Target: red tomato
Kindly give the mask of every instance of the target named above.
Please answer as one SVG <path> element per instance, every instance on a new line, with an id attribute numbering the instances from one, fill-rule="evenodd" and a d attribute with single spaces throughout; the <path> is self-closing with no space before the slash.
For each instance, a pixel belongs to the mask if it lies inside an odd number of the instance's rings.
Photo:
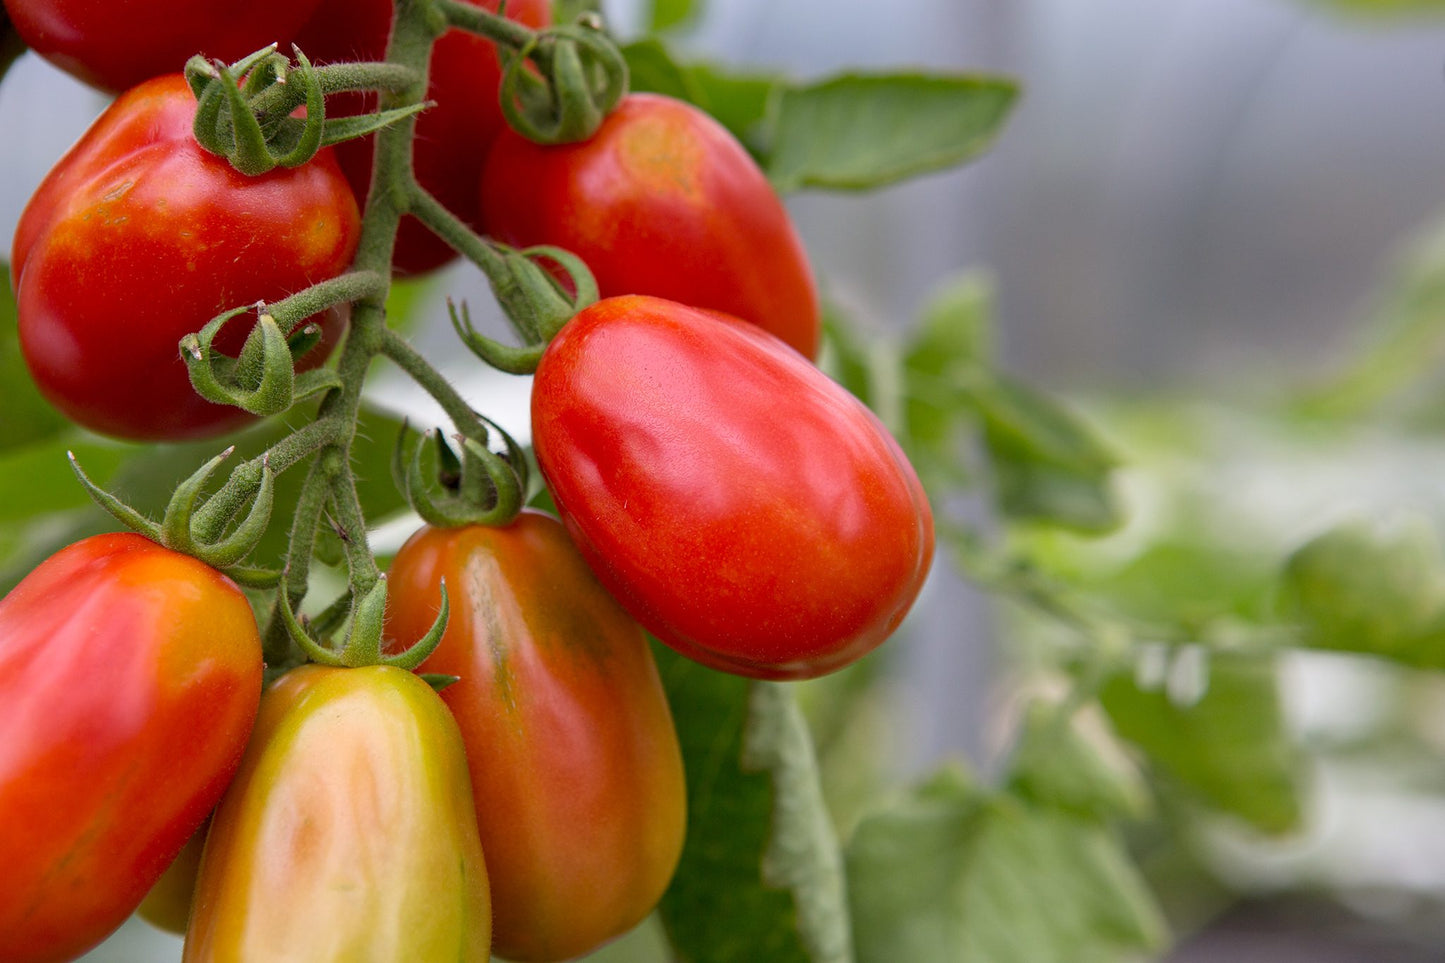
<path id="1" fill-rule="evenodd" d="M 289 50 L 291 39 L 316 9 L 320 0 L 249 0 L 245 3 L 181 0 L 4 0 L 4 6 L 25 44 L 52 63 L 93 86 L 118 92 L 152 77 L 180 71 L 191 56 L 199 53 L 233 62 L 275 41 L 283 51 Z"/>
<path id="2" fill-rule="evenodd" d="M 424 634 L 438 612 L 442 579 L 450 592 L 451 616 L 443 641 L 421 669 L 461 677 L 441 693 L 462 730 L 476 794 L 478 820 L 492 888 L 494 953 L 518 961 L 554 961 L 577 957 L 640 923 L 660 898 L 678 862 L 685 830 L 685 790 L 679 746 L 657 670 L 641 630 L 596 582 L 559 523 L 550 516 L 527 510 L 506 528 L 421 529 L 401 550 L 389 571 L 389 636 L 409 643 Z"/>
<path id="3" fill-rule="evenodd" d="M 418 182 L 461 219 L 478 228 L 478 177 L 489 147 L 505 124 L 499 106 L 500 63 L 493 45 L 483 38 L 454 29 L 440 38 L 433 48 L 427 97 L 437 103 L 419 118 L 412 152 Z M 325 0 L 310 26 L 303 31 L 298 45 L 315 63 L 382 59 L 390 30 L 394 0 Z M 438 268 L 456 257 L 451 248 L 412 218 L 404 219 L 398 236 L 394 264 L 398 274 L 418 274 Z M 338 156 L 359 201 L 366 198 L 371 177 L 373 139 L 369 137 L 337 145 Z M 551 24 L 548 0 L 507 0 L 506 16 L 536 29 Z M 347 116 L 375 109 L 375 97 L 351 94 L 327 98 L 328 116 Z M 464 0 L 495 13 L 500 0 Z"/>
<path id="4" fill-rule="evenodd" d="M 240 760 L 254 720 L 261 688 L 262 656 L 256 623 L 246 599 L 232 581 L 201 563 L 132 534 L 99 535 L 70 546 L 43 563 L 0 602 L 0 922 L 0 958 L 10 963 L 73 958 L 97 943 L 129 916 L 219 799 Z"/>
<path id="5" fill-rule="evenodd" d="M 641 624 L 679 652 L 714 668 L 763 679 L 806 679 L 838 669 L 876 647 L 898 626 L 920 589 L 932 561 L 933 519 L 922 487 L 900 448 L 869 410 L 799 355 L 755 327 L 660 299 L 634 296 L 602 300 L 570 320 L 544 353 L 533 386 L 532 422 L 535 453 L 567 528 L 602 583 Z"/>
<path id="6" fill-rule="evenodd" d="M 769 330 L 810 359 L 816 356 L 820 334 L 820 307 L 807 255 L 780 200 L 748 153 L 724 128 L 696 107 L 658 95 L 637 94 L 627 97 L 589 141 L 564 146 L 538 146 L 510 130 L 499 136 L 483 173 L 481 211 L 486 232 L 512 245 L 558 245 L 580 256 L 593 271 L 602 295 L 646 294 L 725 312 Z"/>
<path id="7" fill-rule="evenodd" d="M 307 665 L 287 673 L 266 692 L 243 763 L 215 813 L 202 855 L 184 951 L 184 960 L 337 963 L 344 961 L 486 961 L 490 934 L 487 874 L 478 838 L 464 750 L 457 727 L 435 692 L 412 673 L 386 666 L 346 669 Z"/>
<path id="8" fill-rule="evenodd" d="M 253 417 L 242 410 L 205 401 L 194 392 L 178 350 L 178 341 L 227 308 L 280 298 L 345 271 L 359 241 L 359 215 L 349 187 L 328 150 L 300 168 L 247 177 L 196 145 L 190 131 L 196 103 L 181 75 L 151 80 L 119 97 L 49 173 L 22 215 L 12 248 L 21 347 L 32 374 L 45 396 L 75 421 L 98 432 L 132 439 L 171 440 L 211 435 L 243 424 Z M 217 346 L 234 354 L 245 335 L 246 319 L 235 318 Z M 316 317 L 333 341 L 344 324 L 343 311 Z M 324 344 L 303 358 L 304 366 L 319 365 L 328 353 Z"/>

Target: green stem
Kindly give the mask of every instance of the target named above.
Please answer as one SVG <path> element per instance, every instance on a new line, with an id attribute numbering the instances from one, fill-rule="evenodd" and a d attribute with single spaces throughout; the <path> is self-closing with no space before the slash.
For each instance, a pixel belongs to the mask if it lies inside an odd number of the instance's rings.
<path id="1" fill-rule="evenodd" d="M 479 235 L 422 187 L 414 182 L 409 187 L 409 212 L 440 238 L 483 271 L 500 303 L 507 303 L 508 295 L 517 292 L 518 285 L 502 256 L 491 242 Z M 504 312 L 517 334 L 527 344 L 539 338 L 537 332 L 522 330 L 509 313 Z"/>
<path id="2" fill-rule="evenodd" d="M 399 334 L 388 328 L 381 352 L 396 364 L 436 400 L 459 430 L 467 436 L 480 439 L 488 438 L 488 431 L 471 406 L 422 355 Z"/>
<path id="3" fill-rule="evenodd" d="M 335 419 L 322 419 L 313 422 L 286 437 L 263 453 L 238 466 L 224 485 L 194 514 L 192 523 L 195 534 L 202 542 L 210 542 L 220 537 L 227 523 L 255 492 L 260 483 L 263 462 L 279 475 L 340 438 L 343 425 Z"/>
<path id="4" fill-rule="evenodd" d="M 369 270 L 355 270 L 316 284 L 284 299 L 265 306 L 266 312 L 276 319 L 283 331 L 287 331 L 305 319 L 340 304 L 378 297 L 384 301 L 389 289 L 389 282 L 386 275 Z"/>
<path id="5" fill-rule="evenodd" d="M 387 62 L 355 62 L 324 65 L 315 68 L 315 76 L 324 95 L 355 91 L 381 91 L 403 94 L 417 82 L 418 76 L 412 68 L 399 64 Z M 305 102 L 305 91 L 298 85 L 271 85 L 249 100 L 249 107 L 263 120 L 267 117 L 285 116 Z"/>
<path id="6" fill-rule="evenodd" d="M 490 12 L 480 7 L 454 0 L 436 0 L 436 7 L 443 14 L 450 25 L 518 50 L 532 42 L 538 33 L 517 22 Z"/>

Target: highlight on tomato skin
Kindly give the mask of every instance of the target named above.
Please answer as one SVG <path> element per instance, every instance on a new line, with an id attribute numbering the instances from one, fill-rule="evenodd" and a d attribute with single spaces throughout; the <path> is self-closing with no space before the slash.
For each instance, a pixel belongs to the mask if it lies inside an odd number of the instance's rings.
<path id="1" fill-rule="evenodd" d="M 481 216 L 486 232 L 511 245 L 557 245 L 581 257 L 593 271 L 603 297 L 633 294 L 650 295 L 731 314 L 771 332 L 809 359 L 817 357 L 821 334 L 820 304 L 808 256 L 784 205 L 753 159 L 728 131 L 699 108 L 655 93 L 628 95 L 589 141 L 542 147 L 507 129 L 498 137 L 481 178 Z"/>
<path id="2" fill-rule="evenodd" d="M 0 959 L 13 963 L 74 958 L 100 942 L 131 914 L 217 802 L 241 760 L 260 696 L 262 669 L 260 638 L 250 606 L 235 584 L 208 566 L 132 534 L 110 534 L 78 541 L 41 564 L 0 602 L 0 867 Z"/>
<path id="3" fill-rule="evenodd" d="M 934 544 L 932 513 L 921 484 L 899 445 L 866 407 L 795 352 L 754 326 L 657 298 L 635 296 L 604 299 L 576 315 L 549 345 L 536 372 L 532 400 L 533 441 L 539 465 L 569 532 L 599 580 L 644 627 L 685 656 L 723 671 L 764 679 L 808 679 L 840 669 L 877 647 L 898 627 L 920 590 L 931 566 Z"/>
<path id="4" fill-rule="evenodd" d="M 413 674 L 387 665 L 340 669 L 306 664 L 284 674 L 265 692 L 247 754 L 214 814 L 201 859 L 183 955 L 187 962 L 238 961 L 333 963 L 356 960 L 487 960 L 490 943 L 490 912 L 486 869 L 476 827 L 470 782 L 456 723 L 431 687 Z"/>
<path id="5" fill-rule="evenodd" d="M 424 635 L 440 607 L 440 583 L 445 579 L 450 605 L 448 628 L 438 648 L 418 670 L 460 677 L 440 693 L 461 728 L 476 794 L 476 813 L 492 887 L 494 951 L 499 957 L 531 963 L 575 959 L 631 929 L 650 913 L 673 876 L 685 836 L 685 790 L 681 755 L 666 696 L 642 630 L 599 585 L 555 518 L 529 509 L 504 528 L 421 529 L 399 551 L 389 571 L 388 635 L 400 647 Z"/>
<path id="6" fill-rule="evenodd" d="M 418 183 L 463 221 L 480 230 L 478 174 L 493 142 L 506 125 L 498 102 L 502 68 L 493 43 L 455 28 L 439 38 L 432 50 L 427 99 L 436 103 L 418 118 L 412 159 Z M 394 0 L 325 0 L 297 42 L 313 63 L 383 59 L 390 30 Z M 396 240 L 394 273 L 407 276 L 431 272 L 455 260 L 457 252 L 411 217 L 404 217 Z M 337 144 L 337 156 L 359 203 L 364 203 L 370 185 L 374 140 L 373 136 Z M 551 25 L 550 0 L 507 0 L 505 16 L 535 29 Z M 375 96 L 345 92 L 327 99 L 327 117 L 341 117 L 375 109 Z M 501 0 L 463 0 L 496 13 Z"/>
<path id="7" fill-rule="evenodd" d="M 51 170 L 22 213 L 11 249 L 21 351 L 40 391 L 70 419 L 93 431 L 121 438 L 152 441 L 192 439 L 218 434 L 255 420 L 242 409 L 205 401 L 193 389 L 177 345 L 221 312 L 241 305 L 280 299 L 347 270 L 360 239 L 360 216 L 354 199 L 329 147 L 303 166 L 249 177 L 199 147 L 191 131 L 197 103 L 182 75 L 155 78 L 119 96 Z M 335 309 L 309 319 L 322 327 L 324 340 L 299 361 L 301 370 L 322 364 L 345 326 L 347 310 Z M 239 317 L 217 339 L 216 350 L 235 357 L 250 326 Z"/>

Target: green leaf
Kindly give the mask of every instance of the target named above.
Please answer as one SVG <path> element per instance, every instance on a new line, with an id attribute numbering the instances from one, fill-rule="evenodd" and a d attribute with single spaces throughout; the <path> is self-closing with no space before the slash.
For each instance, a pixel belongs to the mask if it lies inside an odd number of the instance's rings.
<path id="1" fill-rule="evenodd" d="M 1304 630 L 1301 640 L 1306 646 L 1386 657 L 1411 667 L 1445 669 L 1445 563 L 1435 531 L 1423 520 L 1418 524 L 1386 533 L 1355 524 L 1341 526 L 1320 535 L 1296 551 L 1285 564 L 1280 599 L 1282 610 Z"/>
<path id="2" fill-rule="evenodd" d="M 1165 927 L 1157 907 L 1116 837 L 1100 823 L 1007 796 L 985 796 L 956 771 L 945 770 L 892 806 L 862 821 L 847 850 L 847 865 L 859 963 L 1110 963 L 1129 956 L 1160 951 L 1166 941 Z"/>
<path id="3" fill-rule="evenodd" d="M 651 0 L 651 10 L 649 18 L 649 30 L 653 32 L 661 32 L 687 23 L 699 14 L 701 3 L 697 0 Z"/>
<path id="4" fill-rule="evenodd" d="M 739 74 L 707 63 L 685 64 L 677 60 L 661 40 L 649 37 L 624 45 L 621 49 L 630 71 L 630 87 L 633 91 L 658 93 L 686 101 L 702 109 L 725 127 L 757 156 L 762 136 L 760 128 L 766 119 L 771 96 L 782 84 L 781 77 L 771 74 Z"/>
<path id="5" fill-rule="evenodd" d="M 556 24 L 572 24 L 583 14 L 602 14 L 602 0 L 552 0 L 552 22 Z"/>
<path id="6" fill-rule="evenodd" d="M 693 80 L 691 71 L 679 64 L 660 40 L 648 37 L 626 44 L 620 48 L 629 69 L 629 86 L 632 91 L 658 93 L 698 105 L 704 96 Z"/>
<path id="7" fill-rule="evenodd" d="M 1014 794 L 1038 804 L 1103 820 L 1116 817 L 1141 818 L 1150 808 L 1149 790 L 1137 770 L 1125 759 L 1109 733 L 1083 734 L 1075 712 L 1066 720 L 1059 718 L 1059 707 L 1040 703 L 1029 707 L 1010 766 L 1009 788 Z"/>
<path id="8" fill-rule="evenodd" d="M 1445 15 L 1445 0 L 1315 0 L 1319 4 L 1349 15 L 1374 17 L 1410 15 Z"/>
<path id="9" fill-rule="evenodd" d="M 1193 799 L 1215 810 L 1235 816 L 1267 833 L 1285 833 L 1298 827 L 1301 818 L 1300 789 L 1302 758 L 1285 731 L 1272 658 L 1217 652 L 1204 661 L 1202 649 L 1181 650 L 1172 666 L 1160 662 L 1161 678 L 1145 678 L 1143 687 L 1135 674 L 1117 674 L 1106 683 L 1099 697 L 1119 736 L 1142 750 L 1150 766 Z"/>
<path id="10" fill-rule="evenodd" d="M 698 63 L 688 69 L 690 81 L 698 96 L 696 103 L 731 132 L 758 158 L 762 158 L 762 141 L 766 139 L 763 129 L 774 95 L 785 87 L 784 79 L 778 74 L 749 73 L 742 74 L 707 63 Z"/>
<path id="11" fill-rule="evenodd" d="M 0 450 L 18 447 L 56 434 L 69 427 L 69 422 L 41 396 L 31 377 L 19 348 L 16 306 L 8 281 L 9 267 L 0 261 L 0 271 L 5 274 L 6 280 L 0 292 Z"/>
<path id="12" fill-rule="evenodd" d="M 838 304 L 826 300 L 823 305 L 822 320 L 825 337 L 824 350 L 819 364 L 826 373 L 866 405 L 873 407 L 874 397 L 870 359 L 870 346 L 862 339 L 855 323 Z"/>
<path id="13" fill-rule="evenodd" d="M 751 681 L 707 669 L 657 646 L 660 671 L 668 691 L 684 755 L 688 794 L 688 833 L 679 868 L 658 909 L 678 960 L 687 963 L 755 963 L 848 961 L 852 959 L 841 854 L 818 787 L 817 765 L 807 727 L 787 685 Z"/>
<path id="14" fill-rule="evenodd" d="M 1115 529 L 1123 520 L 1109 483 L 1115 460 L 1089 428 L 1066 408 L 1026 384 L 998 374 L 976 393 L 985 424 L 985 444 L 993 462 L 998 500 L 1004 512 L 1015 519 L 1043 522 L 1084 532 L 1101 533 Z"/>
<path id="15" fill-rule="evenodd" d="M 848 190 L 870 190 L 911 177 L 948 168 L 976 156 L 991 144 L 1016 98 L 1018 88 L 1005 80 L 987 77 L 903 73 L 869 75 L 847 74 L 813 85 L 787 88 L 780 92 L 767 173 L 781 193 L 808 187 Z"/>
<path id="16" fill-rule="evenodd" d="M 942 474 L 941 480 L 962 478 L 960 447 L 963 428 L 974 421 L 971 387 L 988 378 L 986 370 L 991 352 L 990 316 L 993 292 L 987 280 L 975 272 L 953 278 L 935 293 L 925 308 L 917 332 L 903 354 L 905 442 L 919 469 L 929 475 Z"/>

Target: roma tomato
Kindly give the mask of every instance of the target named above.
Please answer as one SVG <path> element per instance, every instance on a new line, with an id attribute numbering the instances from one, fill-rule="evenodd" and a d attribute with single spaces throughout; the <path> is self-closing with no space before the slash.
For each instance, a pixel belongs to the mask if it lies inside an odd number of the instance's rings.
<path id="1" fill-rule="evenodd" d="M 505 125 L 499 105 L 500 63 L 494 46 L 488 40 L 454 29 L 441 37 L 432 49 L 427 98 L 436 103 L 418 118 L 412 159 L 418 182 L 459 218 L 478 228 L 478 176 L 491 144 Z M 382 59 L 389 34 L 395 0 L 325 0 L 312 22 L 303 32 L 297 44 L 315 63 Z M 404 218 L 397 238 L 394 267 L 399 275 L 418 274 L 438 268 L 456 257 L 452 249 L 411 217 Z M 373 140 L 369 137 L 337 145 L 338 156 L 357 198 L 364 201 L 370 186 Z M 506 16 L 536 29 L 551 24 L 549 0 L 507 0 Z M 376 108 L 374 95 L 346 94 L 327 98 L 327 116 L 348 116 Z M 495 13 L 500 0 L 463 0 Z"/>
<path id="2" fill-rule="evenodd" d="M 461 677 L 442 691 L 466 742 L 493 899 L 494 952 L 518 962 L 574 959 L 631 928 L 649 913 L 672 878 L 685 833 L 685 790 L 679 745 L 657 671 L 641 629 L 599 586 L 554 517 L 527 510 L 506 528 L 421 529 L 399 552 L 389 572 L 389 636 L 409 643 L 424 634 L 439 609 L 439 584 L 444 578 L 451 597 L 451 617 L 443 640 L 421 669 Z"/>
<path id="3" fill-rule="evenodd" d="M 567 528 L 602 583 L 646 628 L 684 655 L 715 668 L 759 679 L 811 678 L 843 667 L 878 645 L 898 626 L 921 588 L 933 557 L 932 515 L 922 487 L 900 448 L 870 411 L 798 354 L 751 325 L 655 298 L 621 297 L 601 301 L 576 315 L 549 345 L 537 369 L 532 398 L 533 441 L 539 463 Z"/>
<path id="4" fill-rule="evenodd" d="M 629 95 L 588 142 L 542 147 L 509 130 L 498 138 L 483 174 L 481 209 L 485 231 L 507 243 L 523 246 L 547 244 L 563 247 L 580 256 L 594 272 L 602 297 L 642 293 L 728 313 L 768 330 L 810 359 L 816 356 L 820 335 L 819 301 L 806 253 L 781 201 L 744 148 L 720 125 L 695 107 L 656 94 Z"/>
<path id="5" fill-rule="evenodd" d="M 478 839 L 464 751 L 455 723 L 435 692 L 415 675 L 387 666 L 339 670 L 309 664 L 285 674 L 263 696 L 253 738 L 237 775 L 214 815 L 202 856 L 184 951 L 185 961 L 377 961 L 487 960 L 490 932 L 487 876 Z"/>
<path id="6" fill-rule="evenodd" d="M 58 67 L 92 85 L 115 93 L 156 76 L 180 71 L 191 56 L 198 53 L 232 62 L 275 41 L 285 50 L 321 0 L 248 0 L 244 3 L 204 2 L 185 0 L 4 0 L 4 5 L 18 33 L 30 48 Z"/>
<path id="7" fill-rule="evenodd" d="M 0 921 L 0 958 L 9 962 L 70 959 L 97 943 L 129 916 L 216 803 L 240 761 L 260 698 L 262 661 L 258 632 L 250 607 L 239 589 L 219 572 L 131 533 L 89 537 L 49 558 L 0 602 Z"/>
<path id="8" fill-rule="evenodd" d="M 172 440 L 204 436 L 242 425 L 252 417 L 241 409 L 207 402 L 194 393 L 176 345 L 226 308 L 278 299 L 345 271 L 355 251 L 360 233 L 359 210 L 329 150 L 302 167 L 249 178 L 198 146 L 190 133 L 196 102 L 181 75 L 150 80 L 118 98 L 48 174 L 22 215 L 11 250 L 21 349 L 40 390 L 71 419 L 98 432 L 131 439 Z M 303 359 L 303 366 L 320 365 L 346 320 L 342 312 L 314 317 L 328 337 Z M 234 354 L 246 334 L 244 319 L 234 320 L 217 345 Z"/>

